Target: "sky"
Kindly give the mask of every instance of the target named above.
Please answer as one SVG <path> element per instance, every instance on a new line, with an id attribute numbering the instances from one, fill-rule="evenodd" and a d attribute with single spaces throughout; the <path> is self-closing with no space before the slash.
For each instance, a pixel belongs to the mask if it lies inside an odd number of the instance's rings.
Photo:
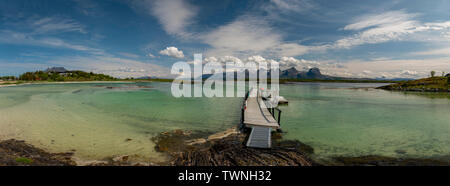
<path id="1" fill-rule="evenodd" d="M 229 0 L 67 0 L 0 0 L 0 75 L 18 75 L 24 72 L 40 70 L 55 66 L 62 66 L 72 70 L 81 70 L 107 74 L 117 77 L 140 77 L 145 76 L 172 77 L 170 70 L 173 64 L 181 61 L 188 62 L 193 61 L 194 54 L 201 53 L 205 62 L 279 62 L 281 68 L 285 69 L 294 67 L 301 71 L 317 66 L 324 74 L 336 76 L 372 78 L 419 78 L 429 76 L 431 70 L 436 71 L 439 76 L 443 72 L 450 73 L 450 0 L 425 1 L 421 0 L 341 0 L 251 0 L 247 1 Z"/>

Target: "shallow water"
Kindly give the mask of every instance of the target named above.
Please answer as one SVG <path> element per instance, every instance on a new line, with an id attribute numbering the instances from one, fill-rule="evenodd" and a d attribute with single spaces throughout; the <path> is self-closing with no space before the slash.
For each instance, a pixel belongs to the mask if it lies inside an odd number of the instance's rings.
<path id="1" fill-rule="evenodd" d="M 55 152 L 75 150 L 75 155 L 82 159 L 89 160 L 103 159 L 108 157 L 120 155 L 132 155 L 137 154 L 144 159 L 150 158 L 151 161 L 163 161 L 165 156 L 154 151 L 154 143 L 149 139 L 161 132 L 175 129 L 198 130 L 213 132 L 223 130 L 238 124 L 240 115 L 239 104 L 241 99 L 231 98 L 215 98 L 211 99 L 193 98 L 175 98 L 170 94 L 170 83 L 144 83 L 145 87 L 138 87 L 134 84 L 121 83 L 107 84 L 82 84 L 23 85 L 25 86 L 9 87 L 0 89 L 0 123 L 1 133 L 0 138 L 17 138 L 26 140 L 33 144 Z"/>
<path id="2" fill-rule="evenodd" d="M 0 88 L 0 138 L 19 138 L 51 151 L 57 152 L 75 150 L 75 155 L 83 159 L 103 159 L 111 156 L 136 154 L 145 159 L 156 161 L 163 161 L 165 156 L 154 151 L 154 145 L 150 138 L 160 132 L 174 129 L 197 130 L 217 132 L 238 124 L 240 116 L 240 106 L 242 98 L 173 98 L 170 92 L 170 83 L 80 83 L 76 84 L 60 84 L 28 85 Z M 281 120 L 285 139 L 297 139 L 314 147 L 317 159 L 340 155 L 353 156 L 373 154 L 400 157 L 432 157 L 439 158 L 450 155 L 450 101 L 447 94 L 424 94 L 392 92 L 363 87 L 375 87 L 381 84 L 313 83 L 299 83 L 280 86 L 282 95 L 289 100 L 289 105 L 280 107 L 283 111 Z"/>
<path id="3" fill-rule="evenodd" d="M 281 86 L 282 94 L 290 101 L 289 106 L 283 107 L 282 128 L 288 132 L 284 137 L 290 139 L 297 139 L 312 146 L 319 157 L 324 158 L 335 156 L 341 156 L 380 155 L 397 157 L 440 158 L 449 159 L 450 151 L 450 116 L 450 100 L 448 94 L 424 93 L 413 93 L 391 92 L 383 90 L 360 88 L 374 86 L 374 84 L 341 84 L 319 83 L 300 83 L 300 84 Z"/>

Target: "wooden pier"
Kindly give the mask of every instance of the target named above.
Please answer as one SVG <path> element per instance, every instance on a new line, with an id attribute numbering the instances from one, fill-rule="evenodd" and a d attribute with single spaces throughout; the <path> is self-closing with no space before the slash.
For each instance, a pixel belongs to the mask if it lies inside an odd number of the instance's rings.
<path id="1" fill-rule="evenodd" d="M 261 94 L 261 90 L 255 89 L 251 89 L 248 93 L 244 102 L 242 112 L 242 123 L 244 127 L 252 129 L 250 134 L 246 145 L 249 147 L 260 148 L 271 148 L 271 134 L 272 130 L 276 130 L 280 129 L 280 117 L 281 111 L 277 109 L 278 113 L 278 122 L 275 118 L 275 108 L 267 108 L 265 103 L 262 98 Z"/>

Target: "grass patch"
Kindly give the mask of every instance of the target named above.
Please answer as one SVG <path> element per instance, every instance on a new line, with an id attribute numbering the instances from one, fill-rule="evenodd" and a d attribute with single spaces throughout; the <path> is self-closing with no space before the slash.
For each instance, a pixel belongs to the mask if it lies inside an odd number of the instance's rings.
<path id="1" fill-rule="evenodd" d="M 399 83 L 391 85 L 380 87 L 382 89 L 392 90 L 407 91 L 419 91 L 440 92 L 446 92 L 450 89 L 450 85 L 447 77 L 429 77 L 431 78 L 427 78 L 416 80 L 404 82 Z"/>
<path id="2" fill-rule="evenodd" d="M 14 160 L 18 163 L 29 164 L 33 163 L 33 160 L 28 158 L 23 157 L 19 157 Z"/>

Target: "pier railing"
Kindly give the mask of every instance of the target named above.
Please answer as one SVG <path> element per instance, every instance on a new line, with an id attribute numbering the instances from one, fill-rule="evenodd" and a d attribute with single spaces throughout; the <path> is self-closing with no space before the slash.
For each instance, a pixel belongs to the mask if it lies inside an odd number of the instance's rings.
<path id="1" fill-rule="evenodd" d="M 245 95 L 245 96 L 243 100 L 243 102 L 241 106 L 241 113 L 240 124 L 239 129 L 242 129 L 244 126 L 244 117 L 245 117 L 244 115 L 246 107 L 246 103 L 249 96 L 249 90 Z"/>
<path id="2" fill-rule="evenodd" d="M 276 108 L 269 108 L 269 111 L 273 117 L 277 120 L 278 123 L 281 127 L 281 115 L 282 111 L 280 109 Z M 276 113 L 277 111 L 277 115 Z"/>

